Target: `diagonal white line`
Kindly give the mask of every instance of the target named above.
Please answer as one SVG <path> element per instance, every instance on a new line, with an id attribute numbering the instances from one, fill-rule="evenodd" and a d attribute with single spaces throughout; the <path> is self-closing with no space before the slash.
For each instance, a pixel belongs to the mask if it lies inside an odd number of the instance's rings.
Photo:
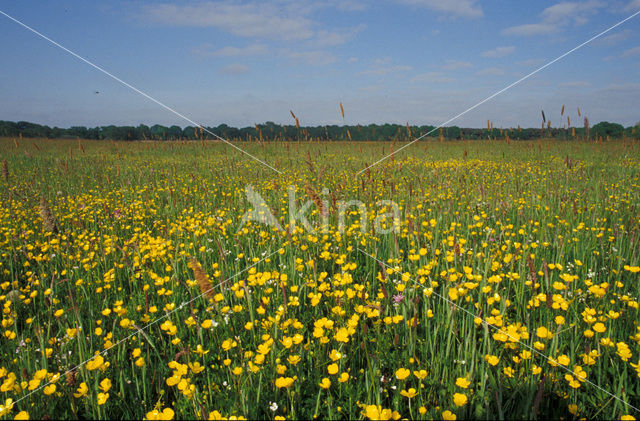
<path id="1" fill-rule="evenodd" d="M 146 93 L 140 90 L 116 76 L 90 61 L 84 58 L 41 33 L 17 19 L 0 10 L 0 13 L 16 23 L 37 35 L 94 68 L 141 95 L 188 122 L 195 126 L 199 127 L 204 131 L 220 140 L 253 159 L 257 161 L 281 175 L 283 173 L 262 160 L 240 148 L 222 137 L 210 131 L 201 124 L 196 122 L 170 107 Z"/>
<path id="2" fill-rule="evenodd" d="M 565 370 L 584 382 L 589 384 L 595 387 L 609 396 L 628 406 L 636 411 L 640 414 L 640 409 L 639 409 L 587 379 L 577 374 L 567 367 L 563 366 L 563 365 L 551 360 L 551 358 L 525 343 L 507 333 L 498 327 L 482 319 L 481 318 L 483 324 L 492 328 L 503 334 L 512 340 L 518 343 L 531 351 L 544 358 Z M 440 294 L 436 291 L 432 289 L 432 293 L 446 302 L 454 306 L 458 309 L 475 318 L 478 318 L 478 316 L 457 304 L 453 301 Z M 380 264 L 388 268 L 393 268 L 372 255 L 359 248 L 357 249 L 362 253 L 378 262 Z M 417 284 L 414 278 L 409 278 L 413 283 Z"/>
<path id="3" fill-rule="evenodd" d="M 139 332 L 142 332 L 148 328 L 167 318 L 172 314 L 180 310 L 185 306 L 193 302 L 207 294 L 211 291 L 228 282 L 248 270 L 256 266 L 280 251 L 276 250 L 253 264 L 244 268 L 240 271 L 209 289 L 192 299 L 182 302 L 178 307 L 155 320 L 147 324 L 143 327 L 138 329 L 133 333 L 120 340 L 108 348 L 102 351 L 61 374 L 58 378 L 59 378 L 80 368 L 93 359 L 98 355 L 106 354 L 110 350 L 116 347 L 122 343 L 128 340 Z M 14 405 L 42 389 L 53 382 L 49 381 L 13 402 Z"/>
<path id="4" fill-rule="evenodd" d="M 634 17 L 640 14 L 640 10 L 622 20 L 579 45 L 561 55 L 537 69 L 484 99 L 448 120 L 426 133 L 408 143 L 358 172 L 356 175 L 359 175 L 368 169 L 387 159 L 402 150 L 455 120 L 481 105 L 497 96 L 516 85 L 532 76 L 549 66 L 584 46 L 598 38 Z"/>

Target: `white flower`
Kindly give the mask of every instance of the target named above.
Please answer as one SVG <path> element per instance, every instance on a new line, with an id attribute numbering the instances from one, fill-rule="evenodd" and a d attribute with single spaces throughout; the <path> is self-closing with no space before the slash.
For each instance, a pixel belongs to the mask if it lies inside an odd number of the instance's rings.
<path id="1" fill-rule="evenodd" d="M 274 402 L 270 402 L 269 405 L 269 409 L 273 412 L 277 411 L 278 408 L 278 404 Z"/>

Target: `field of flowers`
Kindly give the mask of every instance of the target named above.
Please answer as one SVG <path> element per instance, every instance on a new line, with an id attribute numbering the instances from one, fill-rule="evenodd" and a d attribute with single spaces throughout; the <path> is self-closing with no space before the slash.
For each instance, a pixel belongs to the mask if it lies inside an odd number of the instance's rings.
<path id="1" fill-rule="evenodd" d="M 283 172 L 277 173 L 219 142 L 126 142 L 1 139 L 0 146 L 2 164 L 0 222 L 0 304 L 3 312 L 0 345 L 0 418 L 291 419 L 436 419 L 555 418 L 635 419 L 640 404 L 640 144 L 628 142 L 420 142 L 357 176 L 357 172 L 402 145 L 390 143 L 247 143 L 240 146 Z M 292 192 L 295 207 L 310 223 L 290 226 Z M 247 198 L 248 189 L 260 195 L 266 206 L 258 211 Z M 273 216 L 270 224 L 242 217 L 248 212 Z M 400 211 L 397 219 L 390 212 L 392 202 Z"/>

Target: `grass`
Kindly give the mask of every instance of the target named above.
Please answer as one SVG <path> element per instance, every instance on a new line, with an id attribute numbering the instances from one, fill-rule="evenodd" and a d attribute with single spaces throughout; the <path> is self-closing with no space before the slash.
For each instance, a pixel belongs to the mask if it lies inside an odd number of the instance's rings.
<path id="1" fill-rule="evenodd" d="M 3 306 L 0 370 L 1 413 L 6 417 L 105 418 L 353 418 L 616 418 L 639 415 L 631 406 L 640 407 L 639 248 L 640 144 L 629 142 L 418 142 L 357 177 L 356 173 L 403 144 L 357 142 L 240 144 L 242 148 L 284 172 L 280 175 L 219 142 L 125 142 L 1 139 L 3 169 L 0 217 L 0 301 Z M 297 209 L 310 200 L 306 216 L 315 232 L 301 226 L 283 232 L 251 220 L 240 229 L 242 215 L 252 208 L 244 193 L 247 184 L 260 194 L 285 230 L 288 225 L 288 185 L 296 186 Z M 343 232 L 338 227 L 339 200 L 360 200 L 366 207 L 368 224 L 363 232 L 357 208 L 351 206 Z M 376 235 L 372 221 L 391 229 L 395 223 L 379 200 L 393 200 L 401 211 L 396 231 Z M 328 228 L 320 227 L 323 202 L 328 207 Z"/>

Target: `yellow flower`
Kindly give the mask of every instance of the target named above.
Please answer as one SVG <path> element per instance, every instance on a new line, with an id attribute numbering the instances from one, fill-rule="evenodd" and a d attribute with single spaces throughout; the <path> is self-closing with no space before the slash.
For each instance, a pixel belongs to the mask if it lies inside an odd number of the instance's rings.
<path id="1" fill-rule="evenodd" d="M 108 400 L 109 396 L 109 394 L 107 393 L 98 393 L 97 397 L 97 401 L 98 405 L 103 405 Z"/>
<path id="2" fill-rule="evenodd" d="M 201 372 L 206 368 L 199 363 L 197 361 L 193 363 L 188 363 L 188 365 L 191 370 L 194 374 L 197 374 Z"/>
<path id="3" fill-rule="evenodd" d="M 575 379 L 574 378 L 573 376 L 569 374 L 565 374 L 565 379 L 569 384 L 572 388 L 576 389 L 580 387 L 580 382 Z"/>
<path id="4" fill-rule="evenodd" d="M 56 390 L 56 386 L 55 384 L 51 384 L 45 387 L 44 387 L 43 391 L 45 395 L 49 395 L 53 394 Z"/>
<path id="5" fill-rule="evenodd" d="M 547 338 L 551 339 L 552 335 L 548 330 L 546 327 L 542 326 L 543 327 L 538 327 L 536 331 L 536 335 L 540 338 L 544 339 Z"/>
<path id="6" fill-rule="evenodd" d="M 395 373 L 396 377 L 400 380 L 403 380 L 407 378 L 411 373 L 411 371 L 407 369 L 403 368 L 399 368 Z"/>
<path id="7" fill-rule="evenodd" d="M 145 365 L 145 361 L 143 357 L 141 357 L 137 359 L 136 358 L 135 365 L 138 367 L 143 367 Z"/>
<path id="8" fill-rule="evenodd" d="M 349 340 L 349 333 L 347 329 L 345 328 L 340 328 L 336 334 L 334 335 L 334 339 L 339 342 L 347 343 Z"/>
<path id="9" fill-rule="evenodd" d="M 593 325 L 592 328 L 595 332 L 602 333 L 606 331 L 606 328 L 603 323 L 598 322 Z"/>
<path id="10" fill-rule="evenodd" d="M 465 389 L 469 386 L 471 382 L 466 378 L 464 378 L 460 377 L 456 379 L 456 385 L 460 387 Z"/>
<path id="11" fill-rule="evenodd" d="M 291 355 L 287 357 L 287 361 L 292 365 L 295 366 L 301 361 L 301 357 L 300 357 L 297 355 Z"/>
<path id="12" fill-rule="evenodd" d="M 333 349 L 330 354 L 329 357 L 330 357 L 332 361 L 336 361 L 340 359 L 342 356 L 342 354 L 338 351 L 334 349 Z"/>
<path id="13" fill-rule="evenodd" d="M 347 372 L 343 372 L 339 377 L 339 379 L 338 379 L 340 383 L 344 383 L 348 381 L 350 376 L 349 375 Z"/>
<path id="14" fill-rule="evenodd" d="M 372 405 L 366 405 L 362 415 L 372 420 L 391 420 L 391 419 L 395 420 L 400 419 L 401 415 L 397 412 L 389 409 L 384 409 L 380 406 Z"/>
<path id="15" fill-rule="evenodd" d="M 563 354 L 564 355 L 559 356 L 557 362 L 562 365 L 567 366 L 570 362 L 570 358 L 567 356 Z"/>
<path id="16" fill-rule="evenodd" d="M 535 348 L 540 351 L 544 349 L 545 349 L 545 344 L 538 341 L 535 341 L 534 344 L 534 348 Z"/>
<path id="17" fill-rule="evenodd" d="M 195 350 L 194 349 L 194 353 L 196 353 L 200 355 L 204 355 L 209 353 L 211 351 L 207 350 L 204 350 L 201 345 L 202 344 L 198 344 Z"/>
<path id="18" fill-rule="evenodd" d="M 234 347 L 238 344 L 237 343 L 235 340 L 231 339 L 225 339 L 227 340 L 223 341 L 221 346 L 224 351 L 227 351 L 233 347 Z M 265 353 L 265 354 L 269 351 L 263 353 Z M 262 343 L 261 346 L 263 346 Z"/>
<path id="19" fill-rule="evenodd" d="M 447 410 L 442 413 L 442 419 L 445 420 L 450 420 L 454 421 L 458 419 L 454 413 L 450 411 Z"/>
<path id="20" fill-rule="evenodd" d="M 77 390 L 73 395 L 76 398 L 80 398 L 86 395 L 88 391 L 88 387 L 86 383 L 84 382 L 82 382 L 79 386 Z"/>
<path id="21" fill-rule="evenodd" d="M 174 411 L 170 408 L 166 408 L 161 411 L 159 411 L 156 409 L 147 413 L 146 415 L 146 419 L 151 420 L 172 420 L 174 417 Z"/>
<path id="22" fill-rule="evenodd" d="M 276 387 L 281 388 L 289 388 L 294 382 L 296 378 L 286 377 L 278 377 L 275 382 Z"/>
<path id="23" fill-rule="evenodd" d="M 29 413 L 26 411 L 20 411 L 14 418 L 14 420 L 26 420 L 30 419 L 29 417 Z"/>
<path id="24" fill-rule="evenodd" d="M 338 373 L 339 369 L 338 365 L 334 363 L 332 364 L 330 364 L 327 368 L 327 370 L 330 375 L 334 375 Z"/>
<path id="25" fill-rule="evenodd" d="M 422 369 L 418 371 L 413 371 L 413 373 L 417 378 L 421 380 L 425 378 L 427 375 L 428 374 L 426 370 Z"/>
<path id="26" fill-rule="evenodd" d="M 490 365 L 495 366 L 499 363 L 499 359 L 497 356 L 488 354 L 487 356 L 486 354 L 484 358 Z"/>
<path id="27" fill-rule="evenodd" d="M 468 400 L 467 396 L 465 394 L 455 393 L 453 397 L 454 403 L 459 407 L 461 407 L 467 404 Z"/>
<path id="28" fill-rule="evenodd" d="M 166 384 L 169 386 L 174 386 L 179 383 L 181 379 L 182 379 L 180 375 L 177 375 L 175 374 L 170 377 L 166 379 Z"/>
<path id="29" fill-rule="evenodd" d="M 417 394 L 417 392 L 415 388 L 411 388 L 408 390 L 402 390 L 400 393 L 401 395 L 406 397 L 410 399 L 416 396 Z"/>
<path id="30" fill-rule="evenodd" d="M 223 420 L 224 418 L 220 412 L 216 410 L 215 410 L 209 413 L 208 421 L 209 420 Z"/>
<path id="31" fill-rule="evenodd" d="M 452 421 L 457 419 L 457 417 L 455 414 L 448 410 L 447 410 L 443 412 L 442 415 L 443 420 L 452 420 Z"/>
<path id="32" fill-rule="evenodd" d="M 101 355 L 97 355 L 91 360 L 86 364 L 86 368 L 90 371 L 100 368 L 104 363 L 104 359 Z"/>
<path id="33" fill-rule="evenodd" d="M 290 348 L 293 344 L 293 339 L 290 337 L 284 336 L 280 341 L 282 344 L 286 349 Z"/>
<path id="34" fill-rule="evenodd" d="M 112 385 L 110 379 L 106 378 L 100 382 L 100 384 L 99 388 L 104 392 L 108 392 L 110 389 Z"/>
<path id="35" fill-rule="evenodd" d="M 324 389 L 328 389 L 331 385 L 331 380 L 325 377 L 322 380 L 319 384 L 320 387 Z"/>

